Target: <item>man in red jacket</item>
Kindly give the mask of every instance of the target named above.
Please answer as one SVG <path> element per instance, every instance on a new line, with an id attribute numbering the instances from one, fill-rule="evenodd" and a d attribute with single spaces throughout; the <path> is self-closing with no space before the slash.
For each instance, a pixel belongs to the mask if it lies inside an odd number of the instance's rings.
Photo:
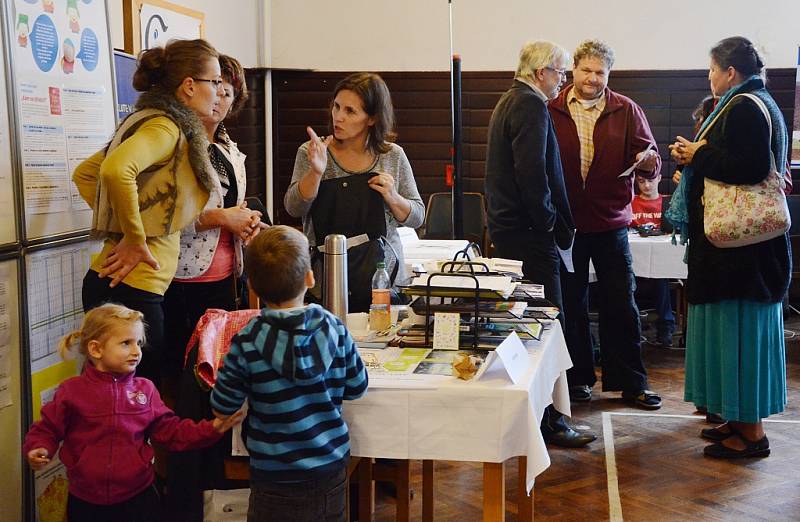
<path id="1" fill-rule="evenodd" d="M 649 390 L 646 371 L 641 356 L 641 327 L 638 309 L 634 299 L 635 281 L 627 235 L 627 229 L 632 216 L 633 173 L 649 178 L 657 177 L 662 163 L 655 149 L 656 144 L 642 109 L 630 99 L 610 90 L 607 84 L 614 57 L 613 50 L 602 42 L 588 39 L 578 47 L 573 58 L 573 84 L 564 89 L 549 106 L 559 145 L 568 196 L 577 231 L 572 251 L 575 273 L 562 272 L 567 343 L 574 366 L 568 372 L 571 398 L 576 401 L 590 401 L 592 387 L 596 381 L 588 314 L 588 275 L 590 258 L 597 274 L 600 342 L 603 391 L 621 391 L 623 398 L 645 409 L 661 408 L 661 397 Z M 618 177 L 635 163 L 637 168 L 627 177 Z"/>

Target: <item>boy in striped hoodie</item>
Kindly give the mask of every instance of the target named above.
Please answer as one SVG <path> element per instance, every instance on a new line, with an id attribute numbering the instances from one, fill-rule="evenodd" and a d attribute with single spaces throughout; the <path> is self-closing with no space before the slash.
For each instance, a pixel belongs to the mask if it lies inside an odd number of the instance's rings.
<path id="1" fill-rule="evenodd" d="M 226 356 L 210 398 L 213 410 L 223 417 L 238 410 L 246 399 L 249 403 L 246 444 L 250 455 L 251 490 L 248 521 L 275 520 L 345 520 L 346 471 L 349 448 L 348 428 L 341 416 L 342 400 L 356 399 L 365 393 L 368 381 L 366 371 L 350 335 L 341 321 L 319 305 L 303 305 L 305 290 L 314 286 L 306 237 L 296 230 L 285 226 L 274 226 L 262 232 L 250 243 L 245 255 L 245 266 L 251 286 L 267 306 L 232 340 L 230 352 Z"/>

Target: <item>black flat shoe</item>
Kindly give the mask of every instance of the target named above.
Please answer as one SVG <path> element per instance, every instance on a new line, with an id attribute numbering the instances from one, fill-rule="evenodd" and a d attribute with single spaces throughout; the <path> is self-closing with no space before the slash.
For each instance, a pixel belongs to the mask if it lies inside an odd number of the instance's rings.
<path id="1" fill-rule="evenodd" d="M 726 422 L 724 418 L 718 414 L 714 413 L 710 413 L 706 412 L 706 422 L 709 423 L 719 425 L 719 424 L 723 424 Z"/>
<path id="2" fill-rule="evenodd" d="M 571 428 L 566 428 L 568 429 L 555 432 L 542 432 L 546 443 L 562 447 L 571 448 L 576 448 L 584 446 L 597 439 L 597 436 L 592 433 L 581 433 Z"/>
<path id="3" fill-rule="evenodd" d="M 726 439 L 735 434 L 731 427 L 728 424 L 724 423 L 722 425 L 712 428 L 701 429 L 701 436 L 702 438 L 716 442 L 720 442 Z M 727 432 L 720 429 L 724 426 L 727 427 Z"/>
<path id="4" fill-rule="evenodd" d="M 744 443 L 746 447 L 740 450 L 727 447 L 720 442 L 704 447 L 704 455 L 714 458 L 727 459 L 750 458 L 755 458 L 766 457 L 770 454 L 769 443 L 766 435 L 758 441 L 750 441 L 740 436 L 739 437 Z"/>
<path id="5" fill-rule="evenodd" d="M 587 385 L 578 385 L 574 386 L 570 386 L 569 391 L 570 400 L 574 402 L 587 402 L 591 400 L 592 396 L 592 388 Z"/>
<path id="6" fill-rule="evenodd" d="M 662 400 L 660 396 L 651 390 L 642 390 L 635 392 L 630 392 L 622 391 L 622 398 L 627 401 L 640 408 L 648 410 L 656 410 L 661 408 L 662 404 Z"/>

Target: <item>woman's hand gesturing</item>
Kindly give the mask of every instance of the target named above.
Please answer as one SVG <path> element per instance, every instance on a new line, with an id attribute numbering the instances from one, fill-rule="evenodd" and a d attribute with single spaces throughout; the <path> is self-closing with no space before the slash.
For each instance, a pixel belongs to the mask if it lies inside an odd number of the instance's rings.
<path id="1" fill-rule="evenodd" d="M 319 176 L 323 174 L 327 165 L 327 148 L 333 139 L 333 135 L 321 139 L 310 126 L 306 128 L 310 141 L 307 151 L 307 158 L 313 173 Z"/>

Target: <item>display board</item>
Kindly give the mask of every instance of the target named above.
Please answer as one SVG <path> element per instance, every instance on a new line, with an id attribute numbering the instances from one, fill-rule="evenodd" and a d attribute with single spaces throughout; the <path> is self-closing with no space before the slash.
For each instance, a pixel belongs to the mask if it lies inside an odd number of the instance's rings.
<path id="1" fill-rule="evenodd" d="M 24 204 L 26 240 L 55 237 L 88 229 L 91 222 L 91 211 L 79 195 L 71 178 L 76 165 L 106 145 L 114 130 L 117 119 L 106 4 L 105 0 L 9 0 L 6 4 L 6 30 L 10 35 L 11 75 L 19 156 Z"/>
<path id="2" fill-rule="evenodd" d="M 18 269 L 18 259 L 0 261 L 0 455 L 4 455 L 0 462 L 0 476 L 5 477 L 0 482 L 0 518 L 4 520 L 23 520 L 23 510 L 21 436 L 23 409 L 21 399 L 21 389 L 20 330 Z"/>
<path id="3" fill-rule="evenodd" d="M 77 243 L 38 250 L 27 255 L 25 259 L 27 290 L 28 342 L 31 378 L 31 405 L 34 421 L 39 420 L 41 406 L 51 400 L 59 384 L 69 377 L 77 375 L 83 363 L 80 359 L 62 360 L 57 350 L 58 343 L 62 336 L 79 328 L 83 317 L 83 312 L 81 291 L 83 279 L 90 265 L 91 257 L 99 252 L 102 246 L 100 242 L 83 241 Z M 34 490 L 38 519 L 43 521 L 65 509 L 66 493 L 66 475 L 64 467 L 56 458 L 47 467 L 36 473 Z M 46 515 L 42 516 L 42 510 L 46 511 Z"/>
<path id="4" fill-rule="evenodd" d="M 792 137 L 790 154 L 791 166 L 796 168 L 800 168 L 800 48 L 798 48 L 798 52 L 797 71 L 795 89 L 795 105 Z"/>
<path id="5" fill-rule="evenodd" d="M 114 50 L 115 77 L 118 119 L 120 122 L 133 112 L 140 93 L 133 88 L 132 83 L 133 76 L 136 70 L 136 58 L 132 55 L 118 50 Z"/>
<path id="6" fill-rule="evenodd" d="M 9 105 L 5 66 L 0 66 L 0 245 L 10 244 L 18 241 L 13 178 L 12 147 L 9 116 Z M 3 43 L 3 49 L 0 53 L 4 64 L 8 63 L 6 52 L 8 48 L 7 41 L 4 37 L 5 31 L 0 26 L 0 39 Z"/>

